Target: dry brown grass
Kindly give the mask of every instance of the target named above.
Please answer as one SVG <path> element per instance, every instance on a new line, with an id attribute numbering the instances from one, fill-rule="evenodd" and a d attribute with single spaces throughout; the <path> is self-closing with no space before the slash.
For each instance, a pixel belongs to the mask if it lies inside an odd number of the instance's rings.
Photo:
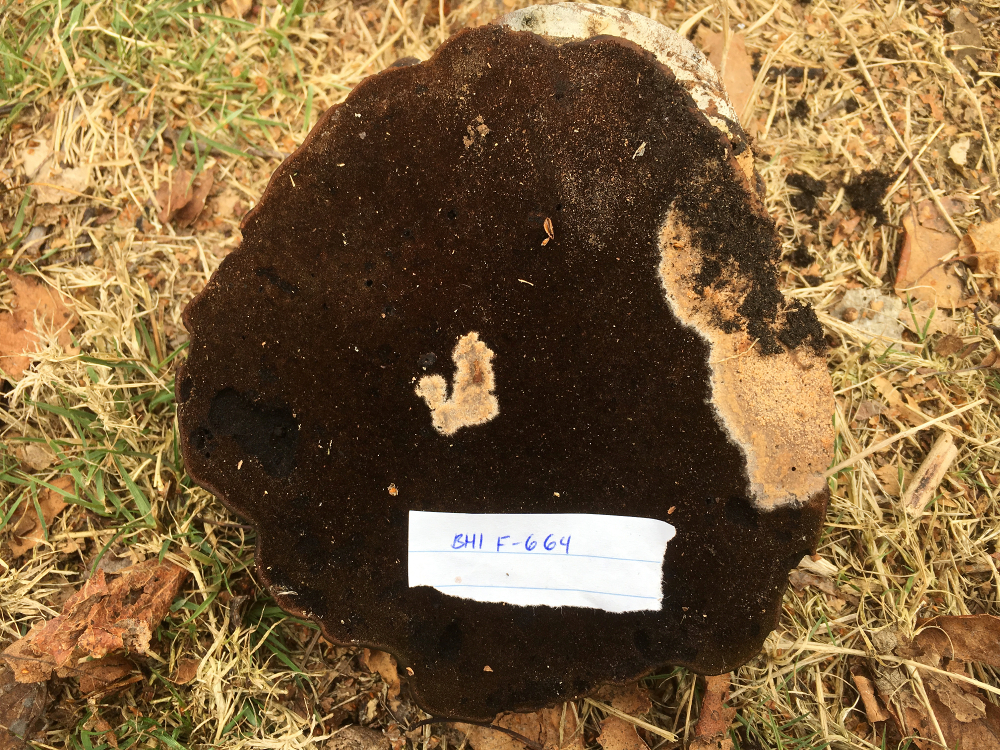
<path id="1" fill-rule="evenodd" d="M 37 619 L 50 616 L 98 563 L 163 555 L 192 571 L 192 581 L 159 635 L 158 656 L 137 665 L 146 682 L 117 693 L 83 696 L 72 679 L 55 682 L 43 747 L 100 747 L 105 720 L 123 746 L 313 747 L 347 721 L 386 728 L 396 750 L 464 744 L 463 736 L 438 725 L 405 733 L 422 714 L 406 701 L 391 711 L 382 681 L 359 666 L 353 652 L 317 642 L 315 628 L 283 615 L 252 581 L 253 536 L 204 491 L 190 485 L 179 462 L 172 398 L 174 356 L 187 342 L 179 313 L 239 240 L 238 217 L 257 199 L 278 159 L 296 148 L 322 110 L 341 101 L 357 82 L 405 55 L 426 59 L 448 34 L 524 4 L 522 0 L 325 2 L 255 4 L 244 21 L 230 18 L 243 1 L 198 4 L 83 1 L 73 4 L 10 2 L 1 6 L 0 176 L 11 189 L 0 196 L 0 264 L 36 275 L 72 296 L 82 323 L 75 329 L 80 356 L 49 345 L 25 379 L 5 387 L 0 409 L 5 431 L 1 521 L 58 476 L 73 476 L 75 504 L 50 527 L 48 542 L 22 558 L 0 560 L 0 639 L 17 638 Z M 757 132 L 758 167 L 767 184 L 767 204 L 785 240 L 785 294 L 812 302 L 831 336 L 830 371 L 837 394 L 837 461 L 846 460 L 912 426 L 897 409 L 859 419 L 857 410 L 870 401 L 887 406 L 879 375 L 931 419 L 978 401 L 977 406 L 854 461 L 831 481 L 833 499 L 819 553 L 837 588 L 788 590 L 781 625 L 758 657 L 735 674 L 733 700 L 741 711 L 733 735 L 741 747 L 879 747 L 850 676 L 852 665 L 877 671 L 900 661 L 875 645 L 880 631 L 910 634 L 928 614 L 1000 613 L 998 369 L 977 367 L 998 344 L 997 279 L 966 273 L 976 304 L 938 313 L 937 322 L 978 347 L 963 360 L 934 353 L 941 335 L 914 325 L 894 341 L 874 340 L 836 315 L 837 302 L 850 287 L 891 292 L 903 216 L 924 199 L 963 201 L 947 227 L 955 232 L 996 217 L 1000 90 L 996 84 L 997 2 L 973 3 L 985 40 L 974 74 L 956 57 L 944 3 L 731 0 L 727 3 L 627 1 L 622 5 L 676 28 L 696 15 L 714 30 L 746 31 L 746 46 L 761 64 L 744 120 Z M 916 520 L 902 513 L 890 475 L 913 472 L 941 429 L 954 433 L 960 450 L 932 505 Z M 179 168 L 214 172 L 216 181 L 205 214 L 188 230 L 160 224 L 153 205 L 156 188 Z M 647 679 L 655 703 L 645 722 L 687 738 L 698 715 L 698 681 L 681 669 Z M 86 166 L 88 185 L 59 206 L 39 204 L 25 182 L 23 155 L 44 140 L 65 166 Z M 871 167 L 896 174 L 881 226 L 865 215 L 851 232 L 835 232 L 852 215 L 843 185 Z M 812 215 L 795 209 L 785 177 L 805 171 L 829 185 Z M 47 444 L 51 465 L 35 469 L 20 460 L 25 439 Z M 602 713 L 593 703 L 572 704 L 592 745 Z M 978 665 L 969 675 L 997 702 L 1000 677 Z M 171 682 L 179 663 L 198 659 L 197 676 L 182 686 Z M 964 138 L 971 144 L 965 166 L 948 163 L 949 148 Z M 647 733 L 652 748 L 670 746 L 662 734 Z"/>

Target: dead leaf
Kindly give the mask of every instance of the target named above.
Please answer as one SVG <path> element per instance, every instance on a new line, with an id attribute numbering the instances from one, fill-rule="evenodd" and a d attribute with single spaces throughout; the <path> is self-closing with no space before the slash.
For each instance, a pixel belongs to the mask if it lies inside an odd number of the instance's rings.
<path id="1" fill-rule="evenodd" d="M 18 381 L 31 363 L 34 353 L 38 352 L 50 333 L 55 332 L 58 343 L 66 352 L 73 352 L 71 330 L 78 320 L 73 310 L 59 292 L 38 281 L 7 270 L 7 276 L 15 293 L 16 305 L 14 312 L 0 312 L 0 368 L 11 380 Z"/>
<path id="2" fill-rule="evenodd" d="M 232 18 L 244 18 L 250 11 L 252 7 L 252 0 L 224 0 L 221 4 L 222 14 L 227 17 Z"/>
<path id="3" fill-rule="evenodd" d="M 26 684 L 16 681 L 12 670 L 0 663 L 0 750 L 26 750 L 29 746 L 26 740 L 31 739 L 39 728 L 40 721 L 49 701 L 48 696 L 47 683 Z"/>
<path id="4" fill-rule="evenodd" d="M 594 697 L 599 700 L 609 704 L 617 710 L 632 716 L 642 716 L 649 712 L 653 706 L 647 690 L 637 683 L 631 683 L 624 686 L 606 685 L 599 689 Z"/>
<path id="5" fill-rule="evenodd" d="M 242 216 L 246 210 L 244 204 L 245 198 L 234 190 L 226 189 L 215 198 L 215 214 L 222 218 L 228 218 L 234 216 Z"/>
<path id="6" fill-rule="evenodd" d="M 113 729 L 109 722 L 101 717 L 97 712 L 93 712 L 84 724 L 84 728 L 101 734 L 104 742 L 117 750 L 118 746 L 118 741 Z"/>
<path id="7" fill-rule="evenodd" d="M 116 651 L 127 651 L 140 654 L 149 653 L 149 644 L 154 630 L 166 614 L 187 574 L 186 570 L 172 563 L 150 560 L 127 568 L 113 577 L 100 570 L 66 601 L 61 614 L 50 620 L 35 624 L 26 636 L 8 647 L 0 656 L 12 667 L 18 682 L 36 682 L 48 679 L 54 670 L 61 676 L 76 674 L 75 664 L 82 658 L 88 656 L 99 658 Z"/>
<path id="8" fill-rule="evenodd" d="M 911 331 L 921 337 L 925 338 L 937 333 L 954 333 L 957 329 L 957 324 L 953 318 L 932 304 L 918 299 L 911 299 L 909 305 L 903 305 L 898 315 L 898 319 Z"/>
<path id="9" fill-rule="evenodd" d="M 966 256 L 970 255 L 969 264 L 977 273 L 990 275 L 994 278 L 1000 277 L 1000 219 L 988 223 L 970 227 L 962 241 L 962 254 Z"/>
<path id="10" fill-rule="evenodd" d="M 22 154 L 23 165 L 25 172 L 35 189 L 35 204 L 56 204 L 74 199 L 83 193 L 89 183 L 89 168 L 81 166 L 73 167 L 62 166 L 59 153 L 53 153 L 51 145 L 48 140 L 43 140 L 36 146 L 28 146 Z"/>
<path id="11" fill-rule="evenodd" d="M 955 166 L 961 167 L 965 167 L 971 142 L 968 137 L 962 137 L 950 146 L 948 156 L 951 161 Z"/>
<path id="12" fill-rule="evenodd" d="M 375 650 L 363 649 L 359 662 L 371 672 L 379 674 L 388 686 L 387 696 L 390 701 L 395 699 L 400 694 L 400 682 L 395 658 L 386 652 Z"/>
<path id="13" fill-rule="evenodd" d="M 35 471 L 42 471 L 50 467 L 54 462 L 56 457 L 53 451 L 49 448 L 47 444 L 38 442 L 24 442 L 16 445 L 14 450 L 15 456 L 19 461 Z"/>
<path id="14" fill-rule="evenodd" d="M 584 750 L 583 733 L 577 728 L 574 711 L 570 710 L 563 712 L 562 707 L 545 709 L 532 713 L 503 713 L 498 715 L 493 723 L 517 733 L 542 746 L 544 750 Z M 468 733 L 468 743 L 476 750 L 525 750 L 523 743 L 507 734 L 486 727 L 463 724 L 454 724 L 455 729 Z"/>
<path id="15" fill-rule="evenodd" d="M 740 33 L 731 34 L 724 73 L 722 63 L 724 48 L 724 40 L 722 32 L 712 32 L 706 27 L 700 27 L 695 40 L 696 45 L 702 50 L 722 76 L 723 83 L 737 116 L 741 118 L 752 93 L 754 82 L 751 59 L 746 50 L 744 36 Z M 745 128 L 751 136 L 756 134 L 756 121 L 747 113 Z"/>
<path id="16" fill-rule="evenodd" d="M 904 468 L 903 473 L 903 483 L 901 487 L 899 479 L 899 470 L 897 466 L 891 464 L 875 469 L 875 473 L 886 495 L 897 498 L 902 494 L 902 487 L 910 485 L 912 477 L 912 471 Z"/>
<path id="17" fill-rule="evenodd" d="M 1000 617 L 984 614 L 963 616 L 939 616 L 921 623 L 923 629 L 914 640 L 914 644 L 947 657 L 964 661 L 978 661 L 993 667 L 1000 667 Z"/>
<path id="18" fill-rule="evenodd" d="M 324 750 L 390 750 L 391 746 L 389 739 L 384 733 L 365 727 L 350 725 L 338 730 L 323 746 Z"/>
<path id="19" fill-rule="evenodd" d="M 205 207 L 205 200 L 214 183 L 214 175 L 211 170 L 202 173 L 192 179 L 191 173 L 184 169 L 179 168 L 174 171 L 170 182 L 162 182 L 155 196 L 159 211 L 157 215 L 161 224 L 173 223 L 181 227 L 191 226 Z"/>
<path id="20" fill-rule="evenodd" d="M 176 684 L 184 685 L 189 683 L 194 680 L 196 676 L 201 663 L 200 659 L 187 658 L 179 660 L 174 675 L 170 680 Z"/>
<path id="21" fill-rule="evenodd" d="M 905 235 L 894 286 L 896 294 L 902 299 L 912 298 L 940 307 L 954 307 L 961 303 L 963 293 L 961 279 L 940 260 L 958 249 L 958 239 L 952 234 L 920 225 L 910 211 L 903 217 Z"/>
<path id="22" fill-rule="evenodd" d="M 836 246 L 853 235 L 861 220 L 860 214 L 857 214 L 852 217 L 841 220 L 837 225 L 831 240 L 831 246 Z"/>
<path id="23" fill-rule="evenodd" d="M 908 404 L 897 389 L 883 376 L 879 375 L 872 379 L 872 384 L 883 397 L 892 409 L 890 413 L 895 412 L 895 416 L 901 417 L 914 426 L 922 424 L 930 419 L 920 410 Z"/>
<path id="24" fill-rule="evenodd" d="M 648 750 L 648 746 L 639 736 L 634 724 L 612 715 L 604 719 L 600 725 L 601 731 L 596 740 L 604 750 Z"/>
<path id="25" fill-rule="evenodd" d="M 953 334 L 947 334 L 936 342 L 934 346 L 934 352 L 940 356 L 946 357 L 957 353 L 965 348 L 965 342 L 959 337 Z"/>
<path id="26" fill-rule="evenodd" d="M 880 402 L 870 399 L 866 399 L 860 402 L 854 413 L 854 419 L 859 421 L 867 421 L 874 417 L 878 416 L 886 410 L 886 406 Z"/>
<path id="27" fill-rule="evenodd" d="M 857 605 L 860 601 L 857 596 L 843 591 L 837 587 L 836 583 L 830 578 L 796 568 L 789 572 L 789 582 L 795 590 L 800 591 L 809 585 L 831 596 Z"/>
<path id="28" fill-rule="evenodd" d="M 732 743 L 727 736 L 736 713 L 736 709 L 725 705 L 730 685 L 730 673 L 706 677 L 706 688 L 703 696 L 700 715 L 695 728 L 696 742 L 691 745 L 692 750 L 702 747 L 721 748 L 733 748 Z M 696 744 L 700 740 L 702 745 Z"/>
<path id="29" fill-rule="evenodd" d="M 958 453 L 958 449 L 955 445 L 953 436 L 947 432 L 942 432 L 935 441 L 925 458 L 914 474 L 911 482 L 906 487 L 900 501 L 907 513 L 914 517 L 919 517 L 932 500 L 945 475 Z"/>
<path id="30" fill-rule="evenodd" d="M 19 509 L 16 518 L 11 521 L 13 537 L 9 542 L 14 557 L 19 557 L 45 541 L 45 530 L 49 528 L 56 517 L 68 505 L 62 494 L 51 489 L 45 488 L 39 492 L 37 500 L 44 520 L 44 529 L 37 510 L 30 497 L 26 497 Z M 74 488 L 74 480 L 70 477 L 60 477 L 50 482 L 53 486 L 68 492 Z"/>
<path id="31" fill-rule="evenodd" d="M 938 206 L 933 200 L 927 199 L 919 203 L 916 207 L 918 223 L 923 227 L 946 233 L 951 231 L 950 225 Z M 945 196 L 938 199 L 941 205 L 950 217 L 963 213 L 966 209 L 964 202 L 956 198 Z"/>
<path id="32" fill-rule="evenodd" d="M 852 679 L 865 707 L 866 714 L 869 721 L 873 724 L 884 721 L 889 720 L 889 715 L 880 704 L 876 696 L 872 681 L 865 676 L 852 669 L 851 672 Z"/>
<path id="33" fill-rule="evenodd" d="M 117 654 L 110 654 L 98 659 L 81 661 L 76 665 L 75 672 L 80 679 L 80 691 L 85 694 L 106 690 L 115 683 L 128 677 L 135 670 L 135 665 L 123 655 Z"/>
<path id="34" fill-rule="evenodd" d="M 939 747 L 938 726 L 948 747 L 975 748 L 979 750 L 1000 750 L 1000 712 L 975 685 L 940 672 L 921 671 L 922 682 L 934 717 L 929 716 L 925 705 L 901 679 L 876 681 L 883 699 L 888 700 L 886 692 L 904 709 L 901 717 L 894 716 L 903 734 L 913 734 L 916 746 L 928 750 Z M 966 661 L 979 661 L 991 666 L 1000 665 L 1000 618 L 989 615 L 942 616 L 923 622 L 921 631 L 910 641 L 898 645 L 895 650 L 898 655 L 939 670 L 965 676 L 967 671 Z"/>

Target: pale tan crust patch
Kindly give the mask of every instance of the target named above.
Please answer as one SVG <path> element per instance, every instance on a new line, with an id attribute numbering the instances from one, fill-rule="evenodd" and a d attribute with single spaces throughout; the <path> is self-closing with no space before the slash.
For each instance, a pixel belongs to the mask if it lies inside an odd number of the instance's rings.
<path id="1" fill-rule="evenodd" d="M 744 332 L 727 333 L 718 326 L 719 319 L 732 319 L 742 299 L 738 278 L 730 278 L 725 297 L 708 288 L 701 294 L 695 291 L 693 277 L 702 266 L 702 258 L 678 212 L 672 211 L 663 225 L 660 238 L 661 257 L 660 276 L 667 299 L 679 319 L 699 332 L 709 343 L 713 404 L 722 424 L 746 457 L 751 488 L 756 506 L 767 510 L 790 504 L 804 503 L 825 488 L 824 472 L 832 459 L 834 439 L 831 417 L 833 410 L 833 393 L 824 358 L 806 345 L 763 357 Z"/>
<path id="2" fill-rule="evenodd" d="M 495 380 L 491 362 L 495 354 L 479 338 L 478 332 L 471 332 L 460 338 L 452 354 L 456 369 L 451 396 L 448 396 L 448 384 L 441 375 L 432 375 L 421 378 L 415 390 L 417 395 L 424 399 L 431 411 L 433 425 L 439 433 L 452 436 L 461 427 L 482 424 L 495 417 L 499 411 L 497 398 L 493 394 Z"/>

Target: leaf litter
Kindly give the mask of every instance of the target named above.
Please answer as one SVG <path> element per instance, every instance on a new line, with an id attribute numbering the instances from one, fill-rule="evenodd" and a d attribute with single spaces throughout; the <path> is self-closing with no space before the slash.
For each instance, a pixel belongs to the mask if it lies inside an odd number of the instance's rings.
<path id="1" fill-rule="evenodd" d="M 76 312 L 63 295 L 35 279 L 7 270 L 6 275 L 15 294 L 14 310 L 10 312 L 0 312 L 0 368 L 7 377 L 15 381 L 20 379 L 37 354 L 53 334 L 58 345 L 67 353 L 73 353 L 71 330 L 77 322 Z"/>
<path id="2" fill-rule="evenodd" d="M 109 654 L 124 652 L 142 655 L 150 653 L 150 643 L 155 629 L 167 613 L 187 575 L 186 570 L 172 563 L 150 560 L 126 568 L 109 577 L 101 569 L 66 601 L 60 614 L 50 620 L 36 623 L 25 637 L 8 646 L 0 655 L 0 659 L 5 660 L 19 682 L 30 683 L 47 680 L 55 673 L 62 677 L 86 673 L 91 659 L 100 660 Z M 100 669 L 112 668 L 110 662 L 100 663 Z"/>
<path id="3" fill-rule="evenodd" d="M 178 358 L 158 371 L 136 326 L 141 322 L 166 357 L 187 341 L 179 313 L 239 239 L 238 218 L 259 196 L 280 152 L 290 153 L 322 111 L 338 103 L 359 80 L 405 55 L 426 59 L 441 40 L 466 25 L 488 22 L 501 9 L 495 2 L 413 3 L 307 1 L 300 16 L 296 4 L 221 2 L 215 15 L 165 6 L 168 33 L 153 33 L 127 1 L 122 16 L 138 19 L 122 33 L 110 4 L 88 0 L 73 34 L 29 36 L 30 29 L 53 22 L 48 6 L 13 5 L 0 21 L 4 40 L 33 39 L 30 60 L 50 78 L 12 57 L 9 91 L 29 106 L 1 121 L 0 173 L 8 186 L 27 183 L 21 154 L 45 141 L 64 168 L 87 164 L 91 184 L 60 204 L 37 203 L 40 187 L 0 195 L 0 257 L 22 274 L 43 273 L 58 289 L 71 290 L 83 355 L 145 368 L 126 377 L 123 367 L 86 364 L 57 346 L 29 346 L 32 363 L 7 397 L 4 419 L 9 431 L 50 442 L 71 460 L 85 460 L 79 434 L 39 403 L 93 414 L 130 448 L 120 454 L 126 469 L 151 500 L 160 527 L 135 530 L 124 517 L 62 512 L 52 541 L 0 568 L 1 626 L 9 640 L 57 611 L 75 576 L 86 577 L 96 553 L 120 531 L 129 548 L 154 557 L 164 549 L 192 549 L 191 625 L 167 635 L 164 674 L 181 674 L 180 662 L 198 654 L 198 678 L 169 690 L 155 678 L 142 691 L 104 697 L 83 722 L 57 718 L 46 727 L 48 745 L 71 745 L 87 730 L 94 741 L 170 744 L 154 731 L 186 746 L 303 748 L 321 745 L 344 725 L 365 724 L 395 748 L 459 747 L 465 736 L 440 726 L 406 730 L 421 715 L 401 689 L 399 710 L 386 710 L 384 678 L 359 666 L 356 651 L 313 641 L 314 633 L 241 585 L 254 538 L 201 490 L 184 487 L 182 468 L 171 465 L 171 405 L 148 408 L 140 393 L 168 392 Z M 855 5 L 740 0 L 725 5 L 730 31 L 742 33 L 756 87 L 743 123 L 758 133 L 757 164 L 790 261 L 799 252 L 804 265 L 782 261 L 786 295 L 816 304 L 826 328 L 835 390 L 838 461 L 853 462 L 831 478 L 830 522 L 819 552 L 835 572 L 807 570 L 860 599 L 857 606 L 810 584 L 786 592 L 781 622 L 758 657 L 733 674 L 730 703 L 740 710 L 731 731 L 742 747 L 882 747 L 887 722 L 868 712 L 855 662 L 862 659 L 872 687 L 877 679 L 864 657 L 878 632 L 912 633 L 921 617 L 999 613 L 993 543 L 998 516 L 997 379 L 998 278 L 987 233 L 999 218 L 994 146 L 1000 139 L 1000 99 L 996 95 L 996 1 L 964 6 L 987 44 L 968 55 L 943 2 Z M 832 313 L 847 291 L 863 288 L 893 298 L 905 216 L 926 200 L 963 202 L 950 217 L 964 239 L 946 267 L 960 275 L 964 303 L 954 309 L 903 296 L 900 336 L 883 342 Z M 889 475 L 907 480 L 927 456 L 939 429 L 953 433 L 959 453 L 921 517 L 910 519 L 886 486 Z M 678 668 L 645 680 L 654 704 L 643 720 L 664 731 L 690 734 L 699 715 L 698 680 Z M 211 170 L 215 181 L 193 223 L 156 225 L 157 192 L 180 168 L 192 175 Z M 634 1 L 628 6 L 675 28 L 699 12 L 690 30 L 726 34 L 719 5 Z M 846 191 L 853 177 L 872 169 L 894 178 L 877 200 L 888 221 L 874 225 Z M 15 454 L 17 484 L 4 482 L 5 497 L 19 499 L 59 472 L 62 459 L 41 470 Z M 585 701 L 567 704 L 589 746 L 608 714 Z M 785 179 L 793 171 L 828 185 L 811 203 L 792 199 L 803 191 Z M 909 690 L 928 709 L 910 666 L 894 676 L 895 691 Z M 143 52 L 117 60 L 107 27 Z M 275 699 L 300 683 L 309 712 Z M 968 673 L 995 691 L 995 668 L 975 666 Z M 77 683 L 65 682 L 66 705 L 83 706 Z M 111 68 L 140 85 L 101 83 Z M 81 545 L 78 554 L 58 551 L 70 538 Z M 209 147 L 201 133 L 243 155 Z M 66 53 L 79 88 L 61 66 Z M 188 142 L 167 135 L 190 128 Z M 155 71 L 134 66 L 155 57 Z M 887 663 L 903 658 L 875 649 Z"/>
<path id="4" fill-rule="evenodd" d="M 52 488 L 47 487 L 38 492 L 37 507 L 27 497 L 11 520 L 9 528 L 12 537 L 9 542 L 13 557 L 19 557 L 46 541 L 46 532 L 51 526 L 57 515 L 69 506 L 60 490 L 67 493 L 75 487 L 71 477 L 58 477 L 51 481 Z"/>

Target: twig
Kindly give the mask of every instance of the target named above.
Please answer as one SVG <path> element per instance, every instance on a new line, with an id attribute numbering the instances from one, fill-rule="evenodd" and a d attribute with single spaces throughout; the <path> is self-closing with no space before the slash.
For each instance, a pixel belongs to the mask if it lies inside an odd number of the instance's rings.
<path id="1" fill-rule="evenodd" d="M 958 451 L 951 433 L 943 432 L 935 442 L 913 477 L 902 497 L 901 502 L 906 512 L 913 517 L 919 517 L 944 478 L 945 474 L 957 455 Z"/>

